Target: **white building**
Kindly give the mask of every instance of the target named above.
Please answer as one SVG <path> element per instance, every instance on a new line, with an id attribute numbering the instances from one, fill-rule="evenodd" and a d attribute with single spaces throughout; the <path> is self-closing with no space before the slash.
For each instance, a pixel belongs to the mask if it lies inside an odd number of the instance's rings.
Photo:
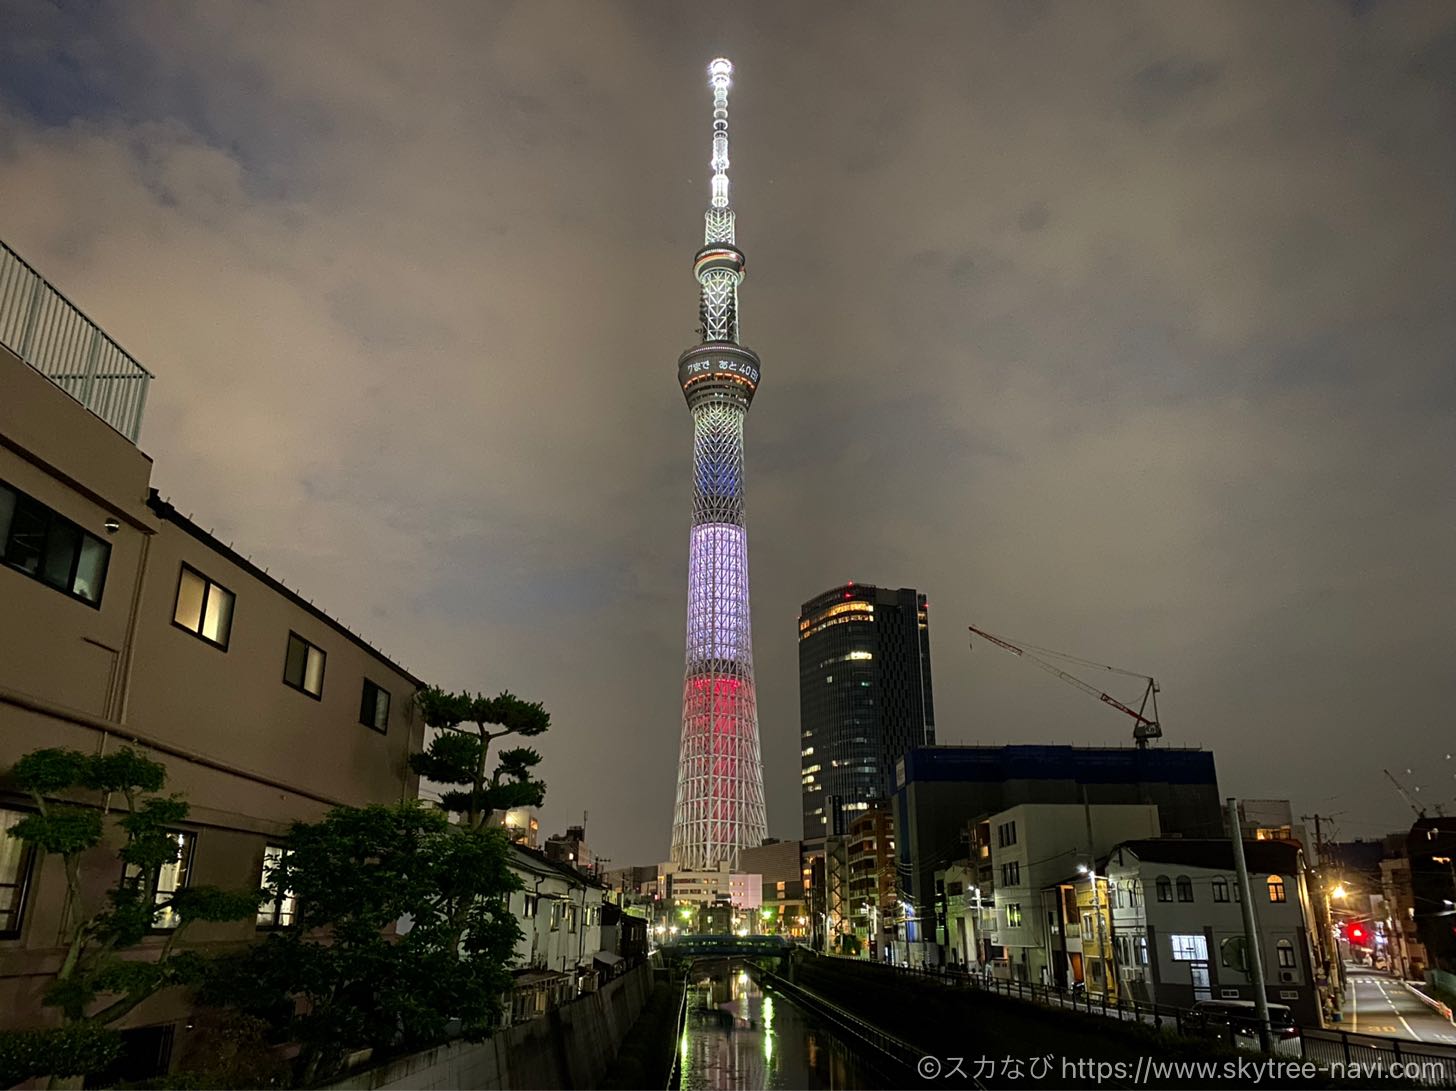
<path id="1" fill-rule="evenodd" d="M 1253 986 L 1242 969 L 1245 930 L 1232 846 L 1228 840 L 1132 840 L 1114 847 L 1105 866 L 1110 886 L 1114 950 L 1121 994 L 1133 1000 L 1185 1008 L 1202 999 L 1254 999 Z M 1292 841 L 1246 840 L 1245 851 L 1269 1002 L 1290 1006 L 1300 1026 L 1321 1027 L 1322 1007 L 1308 923 L 1312 919 L 1301 851 Z"/>
<path id="2" fill-rule="evenodd" d="M 595 986 L 595 960 L 602 948 L 602 908 L 604 887 L 570 867 L 547 859 L 540 853 L 512 844 L 510 866 L 524 886 L 510 895 L 509 905 L 523 934 L 517 940 L 515 955 L 516 988 L 512 1007 L 514 1021 L 532 1017 Z"/>
<path id="3" fill-rule="evenodd" d="M 1055 903 L 1044 905 L 1044 892 L 1076 873 L 1079 866 L 1090 867 L 1121 840 L 1157 837 L 1161 831 L 1156 804 L 1024 804 L 991 815 L 979 824 L 988 839 L 990 887 L 965 891 L 972 906 L 978 901 L 986 912 L 966 912 L 958 919 L 960 934 L 952 939 L 960 963 L 973 967 L 990 952 L 994 974 L 1036 983 L 1053 983 L 1064 970 L 1052 964 L 1052 952 L 1065 948 L 1058 940 L 1059 917 Z M 978 924 L 990 934 L 979 936 L 974 933 Z"/>

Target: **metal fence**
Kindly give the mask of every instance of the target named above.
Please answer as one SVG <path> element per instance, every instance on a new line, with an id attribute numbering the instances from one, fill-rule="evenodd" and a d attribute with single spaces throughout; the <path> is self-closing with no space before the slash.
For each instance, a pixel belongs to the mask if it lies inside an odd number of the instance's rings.
<path id="1" fill-rule="evenodd" d="M 1456 1087 L 1456 1050 L 1391 1036 L 1359 1034 L 1338 1030 L 1301 1029 L 1298 1037 L 1274 1043 L 1276 1056 L 1313 1061 L 1320 1066 L 1373 1077 L 1376 1073 L 1401 1074 L 1415 1084 L 1439 1087 Z M 980 990 L 1001 996 L 1128 1022 L 1138 1022 L 1172 1034 L 1221 1039 L 1234 1048 L 1257 1050 L 1257 1040 L 1238 1033 L 1228 1023 L 1214 1031 L 1202 1027 L 1189 1009 L 1135 1002 L 1108 1002 L 1106 996 L 1060 990 L 1051 986 L 982 976 L 949 969 L 886 967 L 897 974 L 921 978 L 947 987 Z"/>
<path id="2" fill-rule="evenodd" d="M 0 241 L 0 342 L 132 442 L 137 441 L 151 375 L 54 287 L 4 243 Z"/>

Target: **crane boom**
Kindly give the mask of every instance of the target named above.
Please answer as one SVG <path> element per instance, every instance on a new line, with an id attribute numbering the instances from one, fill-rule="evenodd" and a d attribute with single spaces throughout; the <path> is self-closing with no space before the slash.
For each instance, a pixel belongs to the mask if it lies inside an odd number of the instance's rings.
<path id="1" fill-rule="evenodd" d="M 1025 658 L 1044 670 L 1135 719 L 1134 737 L 1138 748 L 1145 748 L 1149 739 L 1162 737 L 1162 729 L 1156 717 L 1156 693 L 1160 690 L 1153 678 L 1113 668 L 1104 668 L 1144 679 L 1148 684 L 1143 697 L 1144 708 L 1150 696 L 1154 706 L 1154 717 L 1150 719 L 1107 693 L 1047 661 L 1032 652 L 1009 641 L 974 626 L 968 626 L 971 632 L 1020 657 Z"/>
<path id="2" fill-rule="evenodd" d="M 1387 769 L 1382 769 L 1384 773 L 1407 804 L 1420 820 L 1426 817 L 1425 810 L 1417 805 L 1414 800 L 1397 778 Z"/>

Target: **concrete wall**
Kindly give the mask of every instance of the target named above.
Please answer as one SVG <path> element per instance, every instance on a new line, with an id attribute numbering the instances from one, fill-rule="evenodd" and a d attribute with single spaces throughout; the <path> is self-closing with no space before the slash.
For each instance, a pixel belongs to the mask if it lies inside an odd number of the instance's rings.
<path id="1" fill-rule="evenodd" d="M 594 993 L 589 993 L 539 1018 L 506 1028 L 483 1043 L 454 1043 L 393 1060 L 328 1085 L 338 1091 L 424 1091 L 469 1088 L 483 1091 L 597 1086 L 609 1069 L 623 1040 L 640 1013 L 653 986 L 652 968 L 643 964 Z"/>

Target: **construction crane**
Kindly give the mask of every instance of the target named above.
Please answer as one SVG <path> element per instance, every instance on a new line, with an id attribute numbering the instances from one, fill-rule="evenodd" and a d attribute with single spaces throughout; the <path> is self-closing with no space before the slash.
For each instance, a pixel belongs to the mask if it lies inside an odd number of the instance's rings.
<path id="1" fill-rule="evenodd" d="M 1145 749 L 1151 740 L 1162 737 L 1163 733 L 1158 718 L 1156 695 L 1160 690 L 1158 683 L 1151 677 L 1031 645 L 1022 646 L 973 626 L 969 626 L 969 631 L 1020 657 L 1027 659 L 1048 672 L 1134 718 L 1134 738 L 1137 748 Z M 1045 660 L 1033 652 L 1038 652 L 1087 666 L 1139 679 L 1146 683 L 1140 706 L 1135 710 L 1107 693 Z M 1151 718 L 1144 714 L 1150 701 L 1152 706 Z"/>
<path id="2" fill-rule="evenodd" d="M 1416 815 L 1418 820 L 1425 819 L 1426 815 L 1425 809 L 1419 806 L 1410 794 L 1389 769 L 1383 769 L 1384 774 L 1390 781 L 1402 798 Z M 1419 792 L 1420 788 L 1416 787 L 1415 791 Z"/>

